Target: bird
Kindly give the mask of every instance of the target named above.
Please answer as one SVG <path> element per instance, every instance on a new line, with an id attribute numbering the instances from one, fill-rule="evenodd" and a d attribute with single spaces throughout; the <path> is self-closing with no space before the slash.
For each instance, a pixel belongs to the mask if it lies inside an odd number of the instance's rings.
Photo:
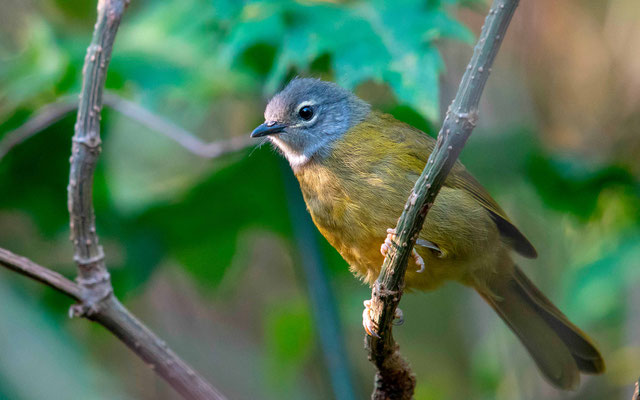
<path id="1" fill-rule="evenodd" d="M 371 286 L 379 275 L 385 252 L 393 243 L 395 226 L 405 204 L 435 145 L 435 140 L 423 132 L 371 107 L 367 102 L 337 84 L 313 78 L 294 78 L 267 103 L 264 113 L 265 122 L 252 131 L 251 137 L 268 139 L 288 161 L 298 181 L 308 210 L 317 228 L 346 261 L 352 273 Z M 514 262 L 513 253 L 529 258 L 537 258 L 536 249 L 477 180 L 457 161 L 447 177 L 427 216 L 414 248 L 414 254 L 405 276 L 405 288 L 411 291 L 431 291 L 451 280 L 474 289 L 496 312 L 520 340 L 545 378 L 558 389 L 573 390 L 580 384 L 580 374 L 599 374 L 605 371 L 604 360 L 592 340 L 566 317 L 532 282 Z M 375 327 L 369 325 L 368 334 L 376 334 Z"/>

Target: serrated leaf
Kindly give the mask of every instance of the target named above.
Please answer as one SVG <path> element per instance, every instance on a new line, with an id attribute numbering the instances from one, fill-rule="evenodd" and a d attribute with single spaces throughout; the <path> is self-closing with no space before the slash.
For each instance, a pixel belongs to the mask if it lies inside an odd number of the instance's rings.
<path id="1" fill-rule="evenodd" d="M 341 5 L 321 3 L 302 3 L 273 0 L 245 6 L 225 45 L 225 54 L 233 58 L 252 45 L 258 42 L 276 43 L 280 48 L 266 82 L 266 88 L 270 93 L 281 87 L 291 68 L 300 71 L 308 70 L 310 64 L 321 55 L 330 54 L 337 83 L 352 90 L 359 84 L 368 80 L 388 83 L 400 101 L 408 103 L 429 119 L 434 120 L 438 119 L 438 75 L 442 69 L 443 64 L 433 42 L 444 37 L 470 42 L 473 36 L 464 26 L 447 15 L 438 2 L 425 3 L 417 0 L 404 0 L 391 3 L 379 1 L 368 2 L 360 1 Z"/>

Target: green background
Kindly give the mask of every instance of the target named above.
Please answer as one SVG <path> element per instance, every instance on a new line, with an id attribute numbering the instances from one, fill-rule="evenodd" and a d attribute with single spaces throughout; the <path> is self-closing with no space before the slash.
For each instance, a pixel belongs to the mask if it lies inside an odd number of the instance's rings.
<path id="1" fill-rule="evenodd" d="M 517 339 L 474 292 L 452 283 L 433 293 L 406 295 L 402 302 L 406 323 L 393 331 L 417 376 L 416 399 L 627 399 L 640 371 L 640 296 L 638 292 L 640 248 L 639 124 L 640 86 L 637 76 L 640 54 L 629 47 L 640 40 L 640 7 L 632 0 L 590 2 L 543 0 L 521 4 L 493 70 L 480 108 L 480 123 L 460 157 L 539 250 L 538 260 L 517 260 L 543 291 L 599 344 L 609 368 L 604 376 L 586 377 L 577 393 L 558 392 L 545 383 Z M 288 166 L 270 146 L 251 147 L 212 160 L 197 157 L 159 133 L 106 107 L 102 119 L 103 152 L 96 172 L 94 194 L 98 230 L 116 292 L 125 304 L 230 399 L 347 399 L 368 397 L 374 373 L 363 348 L 362 303 L 371 291 L 350 275 L 346 264 L 310 224 Z M 488 5 L 477 1 L 238 1 L 188 0 L 155 2 L 134 0 L 122 21 L 107 79 L 107 89 L 192 132 L 207 143 L 247 134 L 261 121 L 265 102 L 294 75 L 313 76 L 335 81 L 386 111 L 434 136 L 469 58 Z M 0 399 L 176 399 L 177 395 L 118 341 L 99 326 L 67 317 L 68 301 L 63 296 L 6 270 L 0 270 Z M 95 4 L 82 0 L 0 0 L 0 140 L 58 98 L 79 93 L 82 63 L 95 19 Z M 75 117 L 73 112 L 12 149 L 0 162 L 0 245 L 71 277 L 75 276 L 65 203 L 70 145 Z M 328 371 L 327 360 L 337 362 L 343 370 Z M 346 348 L 336 360 L 334 349 Z"/>

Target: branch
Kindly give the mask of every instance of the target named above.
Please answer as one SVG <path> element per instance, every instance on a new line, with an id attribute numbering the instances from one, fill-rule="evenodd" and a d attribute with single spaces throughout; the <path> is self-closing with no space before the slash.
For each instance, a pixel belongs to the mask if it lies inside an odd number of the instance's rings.
<path id="1" fill-rule="evenodd" d="M 60 274 L 39 265 L 26 258 L 17 255 L 5 249 L 0 248 L 0 265 L 44 284 L 66 295 L 76 301 L 82 301 L 80 289 L 78 285 Z"/>
<path id="2" fill-rule="evenodd" d="M 448 110 L 435 146 L 421 175 L 416 182 L 397 225 L 395 243 L 387 254 L 379 276 L 372 291 L 372 319 L 378 328 L 379 337 L 365 336 L 366 344 L 369 351 L 369 358 L 375 365 L 377 369 L 373 399 L 412 399 L 415 386 L 415 378 L 408 364 L 401 356 L 392 335 L 392 323 L 404 286 L 404 277 L 410 255 L 428 212 L 434 201 L 441 187 L 477 122 L 479 101 L 504 35 L 518 4 L 518 0 L 495 0 L 487 16 L 472 57 L 463 77 L 454 100 Z"/>
<path id="3" fill-rule="evenodd" d="M 224 397 L 171 351 L 166 344 L 135 318 L 114 296 L 103 250 L 98 241 L 95 223 L 95 214 L 92 201 L 92 191 L 94 172 L 101 149 L 100 123 L 104 84 L 115 37 L 123 14 L 128 4 L 128 0 L 98 0 L 98 15 L 91 43 L 88 48 L 83 69 L 83 82 L 73 140 L 68 195 L 71 237 L 74 249 L 74 257 L 78 270 L 77 285 L 79 289 L 79 302 L 70 309 L 71 315 L 85 317 L 101 324 L 113 333 L 133 351 L 146 362 L 177 391 L 189 399 L 223 399 Z"/>
<path id="4" fill-rule="evenodd" d="M 103 250 L 98 241 L 95 223 L 95 215 L 92 201 L 93 175 L 101 149 L 100 126 L 103 90 L 113 45 L 122 15 L 128 3 L 124 0 L 98 0 L 98 18 L 91 43 L 88 47 L 83 69 L 83 81 L 74 136 L 72 140 L 72 150 L 70 174 L 68 189 L 68 207 L 70 215 L 71 240 L 74 248 L 74 259 L 78 268 L 78 276 L 77 280 L 82 292 L 83 302 L 73 309 L 76 316 L 90 316 L 99 310 L 101 302 L 113 294 L 109 275 L 106 269 Z"/>
<path id="5" fill-rule="evenodd" d="M 635 384 L 635 389 L 632 398 L 632 400 L 640 400 L 640 378 Z"/>
<path id="6" fill-rule="evenodd" d="M 181 394 L 187 399 L 226 399 L 223 395 L 213 388 L 199 376 L 146 327 L 140 322 L 112 295 L 100 303 L 99 309 L 88 318 L 104 326 L 136 353 Z M 33 279 L 55 289 L 80 303 L 84 302 L 80 285 L 51 270 L 39 265 L 28 259 L 14 254 L 7 250 L 0 248 L 0 265 Z"/>
<path id="7" fill-rule="evenodd" d="M 68 190 L 68 205 L 70 216 L 71 239 L 74 247 L 74 259 L 78 268 L 77 284 L 61 275 L 5 250 L 0 248 L 0 265 L 24 275 L 53 288 L 77 301 L 70 311 L 70 315 L 85 317 L 102 325 L 110 331 L 147 363 L 178 392 L 188 399 L 225 399 L 223 395 L 214 388 L 184 362 L 161 340 L 129 312 L 113 294 L 109 273 L 106 268 L 103 249 L 98 242 L 92 198 L 93 175 L 101 149 L 100 130 L 101 111 L 103 102 L 123 114 L 167 136 L 189 151 L 201 157 L 214 158 L 249 146 L 249 136 L 211 143 L 204 143 L 194 135 L 132 102 L 108 93 L 103 97 L 104 83 L 116 33 L 129 0 L 98 0 L 98 18 L 91 43 L 88 48 L 83 69 L 83 84 L 79 103 L 71 96 L 63 98 L 45 107 L 34 117 L 18 128 L 6 134 L 0 142 L 0 160 L 13 148 L 64 117 L 73 110 L 79 110 L 73 139 L 70 176 Z"/>
<path id="8" fill-rule="evenodd" d="M 15 146 L 27 140 L 36 134 L 62 119 L 64 116 L 77 109 L 78 100 L 73 100 L 69 97 L 64 97 L 43 107 L 39 110 L 37 115 L 28 120 L 27 122 L 15 129 L 6 133 L 0 142 L 0 160 Z"/>
<path id="9" fill-rule="evenodd" d="M 249 147 L 253 142 L 248 135 L 238 136 L 223 140 L 206 143 L 194 134 L 132 101 L 125 99 L 118 95 L 107 91 L 103 97 L 103 105 L 107 106 L 141 124 L 149 129 L 162 134 L 196 156 L 212 159 Z M 63 118 L 68 114 L 78 108 L 78 102 L 76 94 L 58 98 L 55 102 L 43 106 L 36 115 L 17 128 L 6 133 L 0 141 L 0 161 L 12 149 Z"/>
<path id="10" fill-rule="evenodd" d="M 253 143 L 253 140 L 247 135 L 209 143 L 203 141 L 195 135 L 184 129 L 133 102 L 111 93 L 106 93 L 104 99 L 104 103 L 118 112 L 135 120 L 145 126 L 162 134 L 171 139 L 184 148 L 195 155 L 205 158 L 213 159 L 229 153 L 241 150 Z"/>

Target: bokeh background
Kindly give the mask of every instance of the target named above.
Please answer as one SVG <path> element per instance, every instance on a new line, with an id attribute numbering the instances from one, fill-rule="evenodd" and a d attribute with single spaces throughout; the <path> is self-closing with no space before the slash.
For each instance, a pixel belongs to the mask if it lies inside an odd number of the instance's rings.
<path id="1" fill-rule="evenodd" d="M 630 399 L 633 382 L 640 376 L 640 134 L 640 4 L 635 0 L 522 0 L 495 65 L 481 104 L 480 123 L 460 157 L 539 250 L 539 260 L 518 260 L 527 273 L 600 346 L 609 368 L 604 376 L 586 377 L 577 393 L 558 392 L 545 383 L 515 337 L 474 292 L 452 283 L 433 293 L 405 295 L 401 304 L 407 321 L 394 333 L 419 379 L 415 399 Z M 96 174 L 94 195 L 98 228 L 117 296 L 231 399 L 352 399 L 369 397 L 374 373 L 363 348 L 362 302 L 371 292 L 347 272 L 347 265 L 316 231 L 305 212 L 296 183 L 283 159 L 269 146 L 252 146 L 211 159 L 196 156 L 157 130 L 107 106 L 102 118 L 103 152 Z M 484 2 L 443 0 L 364 1 L 196 0 L 166 1 L 133 0 L 117 38 L 107 81 L 109 93 L 191 132 L 206 143 L 245 137 L 261 121 L 265 101 L 295 75 L 322 77 L 353 89 L 376 107 L 435 135 L 444 109 L 452 99 L 489 5 Z M 54 291 L 0 269 L 0 399 L 177 399 L 177 395 L 116 339 L 99 326 L 67 317 L 68 300 Z M 6 150 L 11 134 L 54 101 L 68 102 L 79 93 L 83 60 L 95 19 L 95 2 L 83 0 L 0 0 L 0 150 Z M 0 245 L 73 278 L 74 273 L 66 207 L 69 150 L 75 116 L 73 111 L 16 144 L 0 160 Z"/>

